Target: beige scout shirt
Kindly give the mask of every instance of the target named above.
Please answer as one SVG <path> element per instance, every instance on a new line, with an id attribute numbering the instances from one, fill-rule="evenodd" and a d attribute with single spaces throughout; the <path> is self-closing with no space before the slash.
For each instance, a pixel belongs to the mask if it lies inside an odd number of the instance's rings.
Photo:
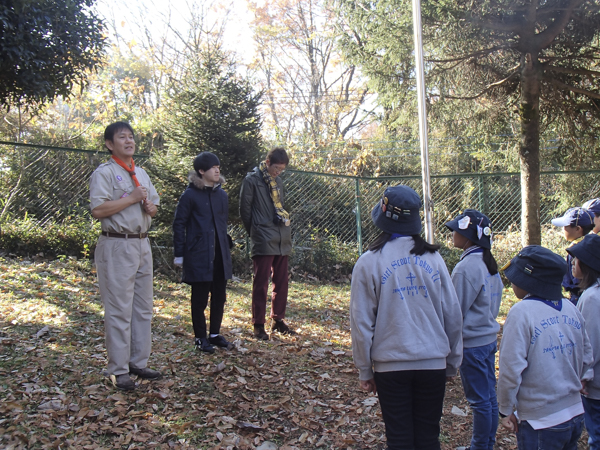
<path id="1" fill-rule="evenodd" d="M 90 180 L 90 206 L 91 210 L 107 201 L 117 200 L 130 194 L 135 188 L 131 175 L 111 158 L 108 162 L 100 165 L 93 173 Z M 121 211 L 111 216 L 100 219 L 102 231 L 125 234 L 132 233 L 143 233 L 149 230 L 151 223 L 151 217 L 144 212 L 141 202 L 129 206 Z M 144 169 L 136 166 L 135 171 L 139 183 L 147 189 L 148 199 L 156 205 L 159 205 L 159 196 Z"/>

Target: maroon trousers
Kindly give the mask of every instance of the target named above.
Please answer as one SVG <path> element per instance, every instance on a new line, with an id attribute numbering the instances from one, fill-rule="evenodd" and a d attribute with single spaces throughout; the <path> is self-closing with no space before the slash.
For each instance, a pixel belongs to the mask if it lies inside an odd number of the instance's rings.
<path id="1" fill-rule="evenodd" d="M 266 306 L 268 291 L 269 277 L 272 276 L 271 317 L 278 320 L 284 319 L 286 309 L 288 293 L 288 256 L 276 255 L 257 255 L 252 257 L 253 261 L 253 270 L 254 274 L 252 294 L 252 324 L 265 324 Z"/>

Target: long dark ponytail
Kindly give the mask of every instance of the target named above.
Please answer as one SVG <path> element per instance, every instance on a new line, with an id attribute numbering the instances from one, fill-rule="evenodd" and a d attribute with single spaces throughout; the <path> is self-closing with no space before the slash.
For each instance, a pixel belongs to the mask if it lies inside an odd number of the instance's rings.
<path id="1" fill-rule="evenodd" d="M 412 235 L 414 245 L 410 252 L 410 253 L 418 256 L 422 255 L 427 252 L 430 253 L 434 253 L 442 247 L 438 244 L 431 244 L 429 243 L 419 235 Z"/>
<path id="2" fill-rule="evenodd" d="M 483 261 L 485 264 L 487 268 L 490 275 L 494 275 L 498 273 L 498 266 L 496 261 L 493 255 L 492 254 L 490 249 L 485 249 L 484 247 L 483 252 Z"/>
<path id="3" fill-rule="evenodd" d="M 422 255 L 426 252 L 433 253 L 439 250 L 441 246 L 437 244 L 431 244 L 429 243 L 419 235 L 411 235 L 414 245 L 410 252 L 410 253 L 418 256 Z M 375 252 L 381 250 L 390 239 L 391 234 L 386 232 L 381 232 L 374 241 L 369 244 L 368 250 Z"/>

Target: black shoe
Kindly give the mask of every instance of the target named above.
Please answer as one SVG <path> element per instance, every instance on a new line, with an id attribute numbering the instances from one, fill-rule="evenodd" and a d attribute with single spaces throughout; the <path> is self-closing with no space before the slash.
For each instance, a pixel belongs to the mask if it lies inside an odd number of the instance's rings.
<path id="1" fill-rule="evenodd" d="M 273 333 L 273 331 L 277 331 L 282 334 L 292 335 L 296 335 L 297 333 L 291 329 L 289 327 L 283 320 L 276 320 L 276 318 L 273 322 L 271 329 Z"/>
<path id="2" fill-rule="evenodd" d="M 122 390 L 129 391 L 133 391 L 136 387 L 135 383 L 130 377 L 130 375 L 126 373 L 127 374 L 115 375 L 111 375 L 110 379 L 115 387 Z"/>
<path id="3" fill-rule="evenodd" d="M 264 325 L 265 324 L 254 324 L 254 336 L 260 340 L 269 340 L 269 335 L 265 332 Z"/>
<path id="4" fill-rule="evenodd" d="M 130 374 L 136 375 L 142 379 L 153 380 L 158 380 L 162 378 L 162 374 L 158 371 L 152 369 L 146 368 L 141 369 L 135 368 L 130 366 L 129 371 L 130 369 Z"/>
<path id="5" fill-rule="evenodd" d="M 234 346 L 234 345 L 226 340 L 223 336 L 219 335 L 216 336 L 208 338 L 209 343 L 215 346 L 227 349 L 227 350 L 231 350 Z"/>
<path id="6" fill-rule="evenodd" d="M 196 349 L 207 353 L 211 353 L 211 354 L 215 352 L 215 349 L 208 340 L 208 339 L 204 337 L 205 338 L 196 338 L 195 341 L 195 345 Z"/>

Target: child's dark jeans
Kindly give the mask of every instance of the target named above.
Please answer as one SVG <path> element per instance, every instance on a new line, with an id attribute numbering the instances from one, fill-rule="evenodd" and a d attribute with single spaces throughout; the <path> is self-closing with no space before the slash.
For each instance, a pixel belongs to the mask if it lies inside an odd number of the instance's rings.
<path id="1" fill-rule="evenodd" d="M 577 450 L 577 443 L 581 434 L 584 420 L 583 413 L 561 424 L 552 427 L 536 430 L 531 427 L 527 421 L 521 421 L 518 425 L 517 437 L 518 449 L 523 450 L 539 449 L 548 450 Z"/>
<path id="2" fill-rule="evenodd" d="M 582 396 L 583 405 L 585 411 L 584 416 L 586 429 L 589 437 L 588 442 L 591 450 L 600 450 L 600 400 L 592 399 Z"/>
<path id="3" fill-rule="evenodd" d="M 496 395 L 495 356 L 497 348 L 496 341 L 487 345 L 471 348 L 463 348 L 463 359 L 460 369 L 460 373 L 464 391 L 473 413 L 473 431 L 470 446 L 470 450 L 493 450 L 498 424 L 498 407 Z"/>

